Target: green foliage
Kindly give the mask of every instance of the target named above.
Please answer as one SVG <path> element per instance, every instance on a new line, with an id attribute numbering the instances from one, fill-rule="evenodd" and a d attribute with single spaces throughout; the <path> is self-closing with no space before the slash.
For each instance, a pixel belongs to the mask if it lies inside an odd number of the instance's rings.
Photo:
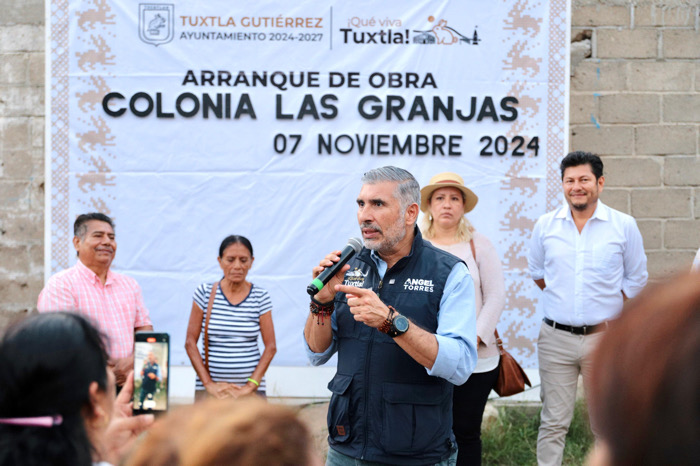
<path id="1" fill-rule="evenodd" d="M 512 407 L 499 407 L 499 417 L 486 425 L 482 430 L 482 465 L 536 465 L 536 448 L 539 423 L 539 410 L 535 411 L 531 408 L 510 406 Z M 575 407 L 574 416 L 567 436 L 563 462 L 564 465 L 582 465 L 593 443 L 593 436 L 590 430 L 586 405 L 583 400 L 578 400 Z"/>

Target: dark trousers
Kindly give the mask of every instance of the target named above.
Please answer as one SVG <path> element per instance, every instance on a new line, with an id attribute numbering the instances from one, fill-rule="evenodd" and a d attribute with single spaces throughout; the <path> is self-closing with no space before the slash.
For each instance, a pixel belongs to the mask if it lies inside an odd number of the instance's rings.
<path id="1" fill-rule="evenodd" d="M 146 387 L 150 389 L 148 391 L 142 387 L 141 389 L 140 398 L 140 403 L 139 408 L 144 410 L 143 405 L 143 404 L 148 394 L 153 394 L 151 395 L 155 396 L 155 387 L 151 387 L 153 388 L 151 390 L 150 387 Z"/>
<path id="2" fill-rule="evenodd" d="M 484 373 L 473 373 L 464 385 L 454 387 L 453 400 L 453 429 L 458 446 L 458 452 L 457 465 L 480 465 L 482 448 L 480 436 L 482 419 L 485 406 L 490 392 L 494 386 L 498 376 L 498 368 Z"/>

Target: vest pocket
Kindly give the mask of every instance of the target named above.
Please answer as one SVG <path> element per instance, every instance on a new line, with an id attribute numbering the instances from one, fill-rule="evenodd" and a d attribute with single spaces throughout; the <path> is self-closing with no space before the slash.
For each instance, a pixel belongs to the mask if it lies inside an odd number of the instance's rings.
<path id="1" fill-rule="evenodd" d="M 328 388 L 333 394 L 331 398 L 328 410 L 327 421 L 329 436 L 332 443 L 342 443 L 347 441 L 350 436 L 350 427 L 349 408 L 350 394 L 348 389 L 352 381 L 352 376 L 337 373 L 329 383 Z"/>
<path id="2" fill-rule="evenodd" d="M 411 454 L 431 450 L 440 442 L 439 438 L 449 438 L 449 430 L 451 426 L 444 415 L 445 408 L 444 404 L 449 392 L 443 385 L 424 385 L 389 383 L 383 383 L 383 400 L 382 431 L 380 441 L 384 450 L 389 453 L 400 454 Z"/>

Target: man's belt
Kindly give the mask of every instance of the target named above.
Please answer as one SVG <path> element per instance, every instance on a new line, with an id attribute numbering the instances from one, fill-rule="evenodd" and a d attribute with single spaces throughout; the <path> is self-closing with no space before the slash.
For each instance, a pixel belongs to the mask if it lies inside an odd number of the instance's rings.
<path id="1" fill-rule="evenodd" d="M 608 325 L 607 321 L 594 325 L 590 325 L 577 327 L 566 325 L 555 322 L 550 319 L 545 317 L 542 321 L 555 329 L 566 331 L 576 335 L 586 335 L 596 333 L 607 329 Z"/>

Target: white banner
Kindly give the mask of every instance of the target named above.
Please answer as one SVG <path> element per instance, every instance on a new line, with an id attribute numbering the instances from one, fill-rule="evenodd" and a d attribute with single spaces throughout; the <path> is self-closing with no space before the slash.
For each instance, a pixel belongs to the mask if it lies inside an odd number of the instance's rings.
<path id="1" fill-rule="evenodd" d="M 559 202 L 556 164 L 567 148 L 568 56 L 567 1 L 393 1 L 304 1 L 295 5 L 274 1 L 136 3 L 125 0 L 52 0 L 50 7 L 50 144 L 46 157 L 50 173 L 47 272 L 54 273 L 75 263 L 71 244 L 72 224 L 77 214 L 100 210 L 115 218 L 118 246 L 114 268 L 139 281 L 156 330 L 171 333 L 173 364 L 185 363 L 184 338 L 194 290 L 199 283 L 219 279 L 218 243 L 229 234 L 242 234 L 252 241 L 256 259 L 248 279 L 271 292 L 278 349 L 273 365 L 308 365 L 302 346 L 302 328 L 308 312 L 306 289 L 313 265 L 331 250 L 341 248 L 349 236 L 358 236 L 355 201 L 363 172 L 382 165 L 394 165 L 409 169 L 423 186 L 436 172 L 457 171 L 481 199 L 468 218 L 493 242 L 503 259 L 508 302 L 499 327 L 510 351 L 528 367 L 536 367 L 534 340 L 538 326 L 535 287 L 526 271 L 526 242 L 537 217 Z"/>

